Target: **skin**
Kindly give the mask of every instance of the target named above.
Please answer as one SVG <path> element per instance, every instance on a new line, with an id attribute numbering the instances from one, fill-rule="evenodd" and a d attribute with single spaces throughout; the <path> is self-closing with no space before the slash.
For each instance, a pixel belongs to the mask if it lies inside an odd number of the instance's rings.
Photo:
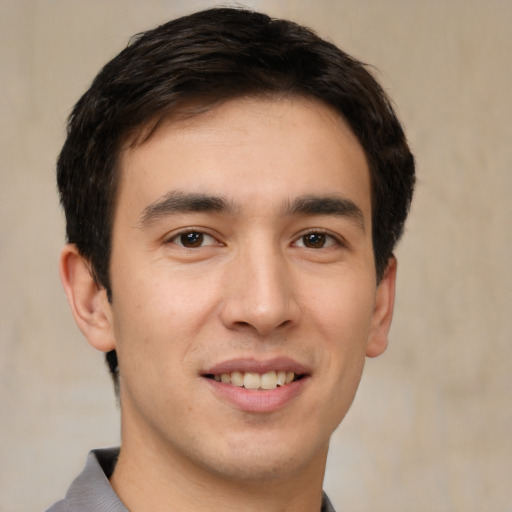
<path id="1" fill-rule="evenodd" d="M 252 98 L 232 100 L 190 119 L 165 123 L 146 143 L 122 151 L 120 161 L 121 179 L 113 227 L 111 271 L 113 303 L 91 278 L 88 264 L 71 244 L 65 247 L 60 260 L 61 277 L 76 321 L 92 346 L 103 351 L 117 349 L 121 378 L 122 450 L 110 483 L 130 510 L 164 510 L 170 502 L 179 510 L 201 510 L 218 506 L 226 510 L 319 510 L 329 438 L 348 410 L 358 387 L 366 356 L 375 357 L 385 350 L 393 310 L 396 263 L 393 257 L 381 282 L 376 283 L 371 232 L 370 178 L 364 151 L 344 121 L 328 107 L 316 101 L 301 98 L 275 99 Z M 296 384 L 297 392 L 274 408 L 249 410 L 226 398 L 204 371 L 235 359 L 251 364 L 285 359 L 301 365 L 305 378 Z M 331 198 L 347 208 L 328 213 L 296 206 L 305 198 Z M 190 195 L 220 198 L 227 207 L 199 210 L 190 204 Z M 185 247 L 188 239 L 199 240 L 198 246 Z"/>

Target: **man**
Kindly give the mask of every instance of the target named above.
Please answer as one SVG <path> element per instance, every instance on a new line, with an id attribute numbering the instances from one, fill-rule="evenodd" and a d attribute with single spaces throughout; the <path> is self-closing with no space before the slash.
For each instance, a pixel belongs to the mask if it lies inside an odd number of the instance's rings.
<path id="1" fill-rule="evenodd" d="M 66 214 L 68 242 L 60 258 L 61 278 L 76 322 L 92 347 L 105 352 L 121 401 L 121 449 L 91 451 L 84 471 L 51 511 L 241 510 L 292 511 L 334 510 L 321 490 L 330 436 L 350 408 L 366 359 L 384 352 L 393 311 L 396 265 L 392 251 L 403 230 L 414 184 L 414 163 L 400 125 L 382 89 L 360 63 L 303 27 L 246 10 L 221 8 L 204 11 L 171 22 L 139 36 L 104 68 L 71 113 L 66 141 L 58 161 L 58 185 Z"/>

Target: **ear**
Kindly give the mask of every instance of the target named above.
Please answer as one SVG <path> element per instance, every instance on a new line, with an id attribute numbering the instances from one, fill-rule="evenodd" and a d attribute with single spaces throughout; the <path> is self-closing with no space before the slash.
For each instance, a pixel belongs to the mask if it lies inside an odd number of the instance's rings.
<path id="1" fill-rule="evenodd" d="M 98 286 L 93 278 L 89 262 L 81 256 L 75 245 L 67 244 L 62 250 L 59 262 L 59 274 L 74 318 L 79 328 L 86 338 L 91 346 L 100 351 L 106 352 L 115 348 L 115 342 L 113 331 L 111 308 L 105 289 Z"/>
<path id="2" fill-rule="evenodd" d="M 393 255 L 388 261 L 387 267 L 381 280 L 377 287 L 375 306 L 374 311 L 372 316 L 371 329 L 365 354 L 369 357 L 376 357 L 382 354 L 387 347 L 388 341 L 388 336 L 392 319 L 394 307 L 397 264 L 396 258 Z"/>

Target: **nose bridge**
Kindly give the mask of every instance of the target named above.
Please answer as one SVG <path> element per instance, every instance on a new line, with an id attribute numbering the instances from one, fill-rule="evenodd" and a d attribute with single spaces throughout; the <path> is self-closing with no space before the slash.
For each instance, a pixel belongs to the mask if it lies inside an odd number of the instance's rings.
<path id="1" fill-rule="evenodd" d="M 242 326 L 250 326 L 260 334 L 265 335 L 270 333 L 275 329 L 293 322 L 297 319 L 297 306 L 295 302 L 293 279 L 289 266 L 284 254 L 272 241 L 266 240 L 262 237 L 254 239 L 242 247 L 234 261 L 235 268 L 231 269 L 230 285 L 228 286 L 224 311 L 224 320 L 230 328 Z"/>

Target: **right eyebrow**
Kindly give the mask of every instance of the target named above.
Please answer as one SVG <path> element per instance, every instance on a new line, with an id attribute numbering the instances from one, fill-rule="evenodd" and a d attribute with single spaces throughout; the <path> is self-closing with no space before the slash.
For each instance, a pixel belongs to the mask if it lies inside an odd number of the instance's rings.
<path id="1" fill-rule="evenodd" d="M 143 211 L 139 221 L 139 225 L 144 228 L 148 226 L 155 221 L 162 218 L 176 213 L 193 212 L 232 212 L 234 209 L 233 205 L 221 197 L 197 193 L 186 193 L 178 191 L 171 191 L 158 199 L 146 207 Z"/>

